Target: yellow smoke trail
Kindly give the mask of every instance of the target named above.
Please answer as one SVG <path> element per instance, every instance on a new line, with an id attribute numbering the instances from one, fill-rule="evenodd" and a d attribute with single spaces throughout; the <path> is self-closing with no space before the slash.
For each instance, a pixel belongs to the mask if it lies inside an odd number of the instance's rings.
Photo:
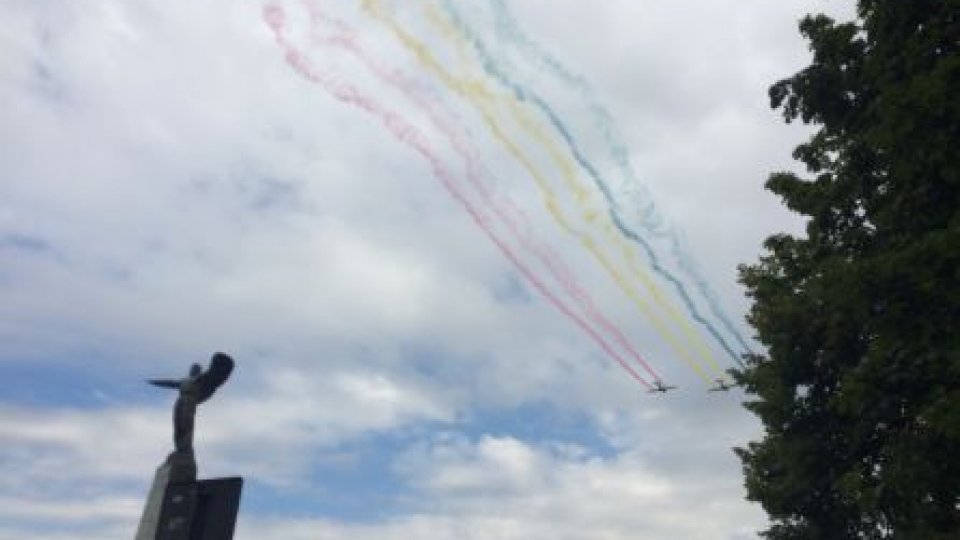
<path id="1" fill-rule="evenodd" d="M 609 220 L 608 216 L 586 206 L 591 191 L 579 182 L 576 167 L 570 158 L 531 116 L 513 94 L 509 94 L 509 99 L 504 100 L 521 126 L 543 146 L 560 169 L 566 185 L 574 194 L 575 199 L 580 205 L 586 222 L 596 222 L 602 215 L 607 218 L 600 225 L 606 240 L 617 246 L 627 261 L 632 274 L 640 280 L 660 308 L 665 311 L 681 330 L 701 358 L 705 359 L 716 373 L 722 375 L 722 370 L 699 334 L 693 329 L 691 324 L 663 294 L 660 288 L 643 268 L 634 250 L 624 242 Z M 654 325 L 657 331 L 666 338 L 677 353 L 696 371 L 703 376 L 698 363 L 690 354 L 689 350 L 650 307 L 638 297 L 636 291 L 613 271 L 614 277 L 622 288 Z M 466 64 L 468 55 L 464 51 L 468 47 L 463 36 L 454 26 L 449 19 L 432 5 L 428 3 L 424 6 L 427 18 L 456 48 L 461 64 Z"/>
<path id="2" fill-rule="evenodd" d="M 494 136 L 523 167 L 535 181 L 542 193 L 547 209 L 559 225 L 568 233 L 577 238 L 614 280 L 623 292 L 627 294 L 682 357 L 704 380 L 710 381 L 699 365 L 665 325 L 599 248 L 593 238 L 574 229 L 560 210 L 556 197 L 548 182 L 518 146 L 504 132 L 492 111 L 491 102 L 499 101 L 507 106 L 526 131 L 540 142 L 562 170 L 564 179 L 588 220 L 595 220 L 598 214 L 585 206 L 591 192 L 577 183 L 575 170 L 569 159 L 521 108 L 515 98 L 496 94 L 487 88 L 481 80 L 461 79 L 450 74 L 429 51 L 424 43 L 416 39 L 385 13 L 379 0 L 363 0 L 362 6 L 370 15 L 388 27 L 405 48 L 409 50 L 425 68 L 437 75 L 451 90 L 472 102 Z M 655 285 L 641 272 L 637 273 L 643 276 L 646 286 L 655 291 Z M 447 22 L 446 26 L 448 36 L 460 36 Z M 445 20 L 435 10 L 431 18 L 436 22 Z M 457 48 L 462 57 L 464 47 L 460 39 Z M 608 226 L 607 235 L 617 239 Z"/>

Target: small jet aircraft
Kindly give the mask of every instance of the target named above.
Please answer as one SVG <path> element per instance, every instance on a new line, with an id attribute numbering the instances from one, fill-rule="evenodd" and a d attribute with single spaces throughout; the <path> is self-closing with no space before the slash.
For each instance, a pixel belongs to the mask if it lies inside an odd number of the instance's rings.
<path id="1" fill-rule="evenodd" d="M 723 378 L 715 379 L 717 386 L 709 389 L 710 392 L 714 392 L 723 391 L 725 392 L 739 385 L 735 384 L 727 383 Z"/>
<path id="2" fill-rule="evenodd" d="M 672 389 L 676 389 L 676 386 L 666 386 L 663 382 L 659 380 L 654 380 L 654 388 L 652 388 L 647 392 L 652 393 L 665 393 Z"/>

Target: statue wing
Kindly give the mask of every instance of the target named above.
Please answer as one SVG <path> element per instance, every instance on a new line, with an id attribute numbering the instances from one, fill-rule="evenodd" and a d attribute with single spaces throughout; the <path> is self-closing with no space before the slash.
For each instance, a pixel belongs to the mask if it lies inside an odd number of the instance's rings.
<path id="1" fill-rule="evenodd" d="M 215 391 L 228 379 L 234 367 L 234 362 L 232 358 L 224 353 L 218 352 L 213 355 L 210 365 L 206 371 L 199 376 L 196 382 L 198 390 L 198 402 L 203 402 L 210 398 Z"/>

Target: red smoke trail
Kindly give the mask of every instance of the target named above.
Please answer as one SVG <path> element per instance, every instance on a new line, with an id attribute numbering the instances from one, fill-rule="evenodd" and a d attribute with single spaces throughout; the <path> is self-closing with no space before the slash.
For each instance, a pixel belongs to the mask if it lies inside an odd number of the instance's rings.
<path id="1" fill-rule="evenodd" d="M 480 193 L 484 201 L 493 208 L 498 217 L 504 222 L 526 250 L 533 253 L 545 266 L 551 274 L 577 302 L 580 307 L 595 324 L 612 336 L 614 340 L 637 364 L 642 366 L 657 381 L 659 377 L 630 343 L 622 332 L 599 311 L 589 295 L 579 284 L 565 264 L 549 246 L 538 245 L 518 223 L 527 221 L 525 215 L 507 199 L 502 199 L 493 193 L 479 158 L 465 138 L 470 138 L 456 124 L 442 118 L 434 101 L 424 99 L 408 81 L 404 79 L 398 71 L 389 69 L 378 63 L 362 50 L 356 41 L 356 34 L 346 23 L 322 13 L 316 0 L 301 0 L 309 13 L 314 28 L 319 22 L 331 26 L 338 32 L 336 36 L 321 41 L 326 44 L 342 47 L 350 52 L 380 79 L 387 82 L 400 90 L 426 113 L 432 122 L 448 139 L 467 165 L 467 176 L 471 183 Z"/>
<path id="2" fill-rule="evenodd" d="M 636 380 L 647 387 L 652 388 L 596 331 L 549 290 L 490 227 L 488 220 L 464 195 L 456 186 L 453 176 L 446 168 L 439 157 L 435 154 L 417 128 L 392 111 L 386 109 L 372 99 L 362 94 L 354 87 L 314 68 L 303 54 L 285 40 L 282 33 L 285 22 L 285 14 L 282 8 L 276 5 L 267 5 L 263 11 L 264 20 L 273 31 L 276 42 L 285 53 L 286 60 L 300 75 L 317 84 L 338 100 L 357 107 L 374 116 L 400 141 L 408 145 L 428 161 L 434 174 L 447 190 L 464 208 L 473 220 L 524 277 L 561 312 L 575 323 L 595 341 L 600 348 L 613 358 Z M 344 45 L 347 40 L 337 40 Z"/>

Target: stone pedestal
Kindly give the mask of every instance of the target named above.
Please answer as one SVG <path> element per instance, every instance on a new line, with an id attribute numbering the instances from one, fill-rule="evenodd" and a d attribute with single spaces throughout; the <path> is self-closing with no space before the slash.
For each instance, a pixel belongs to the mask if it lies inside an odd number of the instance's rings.
<path id="1" fill-rule="evenodd" d="M 190 540 L 232 540 L 239 507 L 242 485 L 242 478 L 237 477 L 200 480 L 197 484 L 195 511 L 191 527 L 192 534 Z"/>
<path id="2" fill-rule="evenodd" d="M 186 483 L 170 483 L 167 487 L 160 516 L 159 525 L 156 532 L 156 540 L 194 540 L 192 531 L 196 510 L 197 482 L 188 482 Z"/>
<path id="3" fill-rule="evenodd" d="M 183 465 L 168 459 L 156 472 L 136 535 L 135 540 L 232 540 L 242 488 L 242 478 L 236 477 L 201 480 L 189 479 Z"/>
<path id="4" fill-rule="evenodd" d="M 170 472 L 169 483 L 194 483 L 197 479 L 197 467 L 195 458 L 193 452 L 185 451 L 177 451 L 170 454 L 167 458 L 165 464 L 169 466 Z"/>
<path id="5" fill-rule="evenodd" d="M 149 492 L 142 516 L 135 538 L 135 540 L 156 540 L 164 498 L 169 481 L 170 471 L 170 465 L 164 462 L 156 471 L 154 479 Z"/>

